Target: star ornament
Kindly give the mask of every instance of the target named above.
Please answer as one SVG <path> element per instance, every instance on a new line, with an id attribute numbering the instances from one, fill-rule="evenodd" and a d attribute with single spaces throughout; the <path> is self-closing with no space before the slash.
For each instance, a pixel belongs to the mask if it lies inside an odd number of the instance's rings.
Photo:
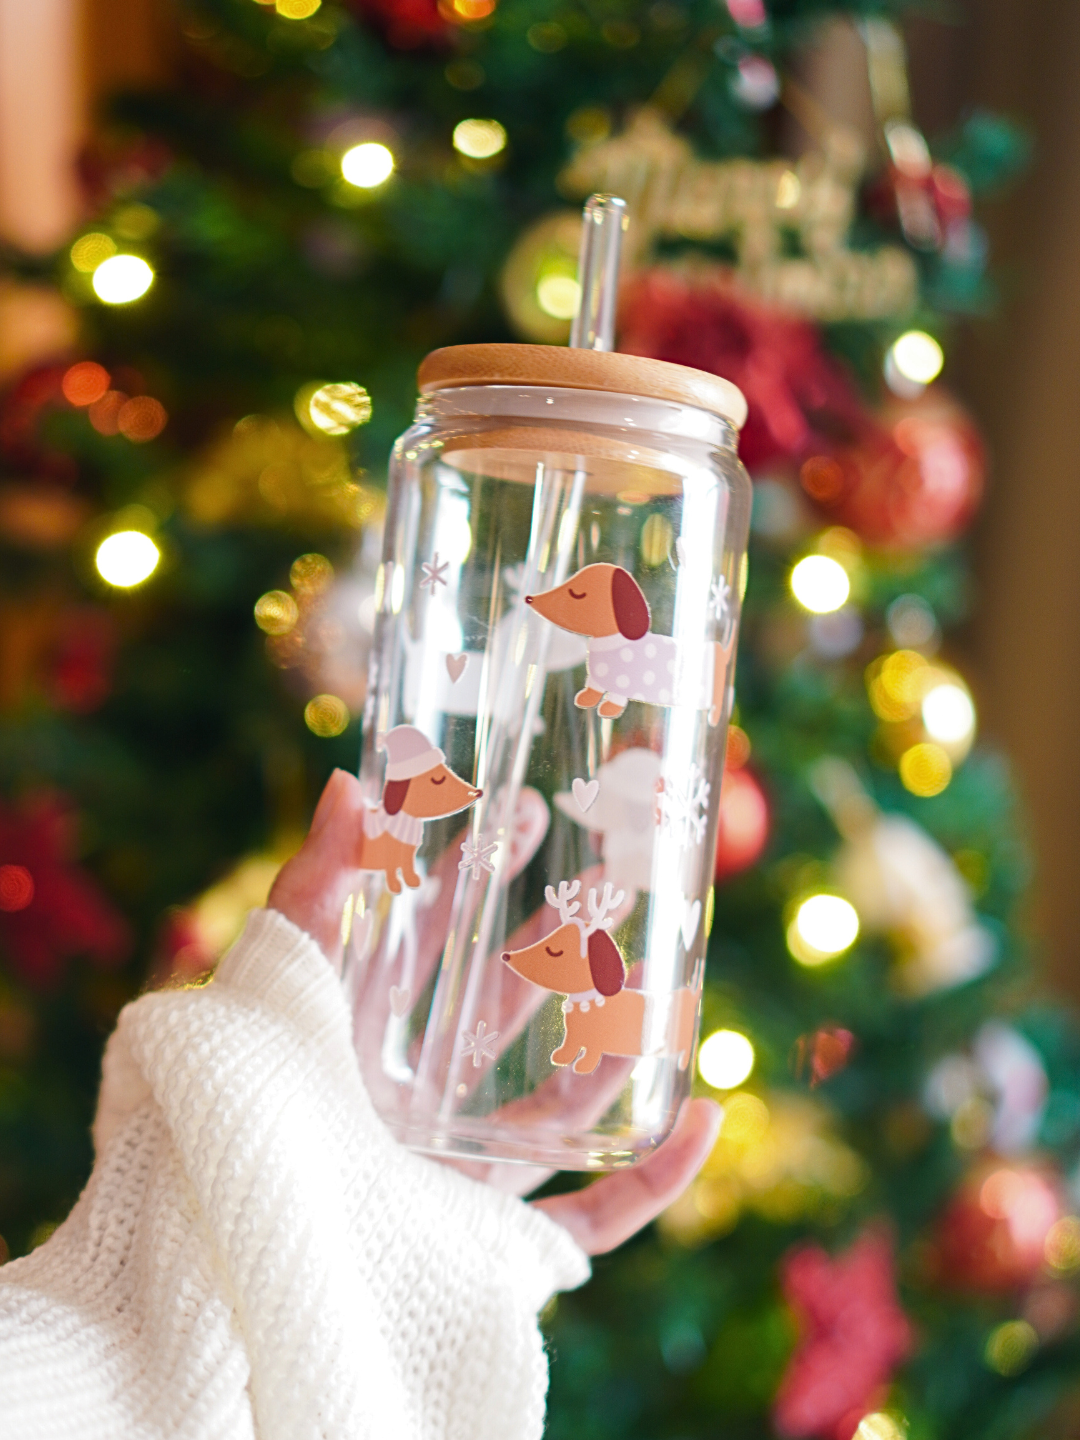
<path id="1" fill-rule="evenodd" d="M 448 586 L 446 575 L 449 565 L 449 561 L 439 562 L 439 552 L 435 551 L 430 562 L 422 562 L 421 568 L 423 577 L 420 582 L 420 589 L 430 588 L 434 595 L 438 585 Z"/>
<path id="2" fill-rule="evenodd" d="M 482 872 L 494 873 L 495 867 L 490 858 L 498 850 L 498 842 L 484 843 L 482 837 L 475 841 L 468 837 L 461 845 L 462 858 L 458 865 L 459 871 L 470 871 L 473 879 L 479 879 Z"/>
<path id="3" fill-rule="evenodd" d="M 462 1045 L 461 1054 L 464 1059 L 471 1056 L 474 1068 L 480 1068 L 485 1060 L 495 1061 L 497 1057 L 495 1046 L 500 1032 L 487 1030 L 486 1023 L 481 1019 L 477 1024 L 475 1032 L 469 1032 L 465 1030 L 461 1031 Z"/>

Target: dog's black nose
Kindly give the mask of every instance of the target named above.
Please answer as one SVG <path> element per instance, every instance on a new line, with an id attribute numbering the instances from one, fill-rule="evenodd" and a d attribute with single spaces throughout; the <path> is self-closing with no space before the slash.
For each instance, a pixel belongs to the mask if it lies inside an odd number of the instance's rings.
<path id="1" fill-rule="evenodd" d="M 530 595 L 526 595 L 524 598 L 526 603 L 532 605 L 534 597 Z"/>
<path id="2" fill-rule="evenodd" d="M 504 962 L 508 962 L 511 952 L 502 952 L 501 958 Z"/>

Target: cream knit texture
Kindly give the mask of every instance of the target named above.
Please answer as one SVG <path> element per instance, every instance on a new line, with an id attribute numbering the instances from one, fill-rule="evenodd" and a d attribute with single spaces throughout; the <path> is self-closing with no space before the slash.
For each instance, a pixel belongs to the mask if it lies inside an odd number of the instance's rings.
<path id="1" fill-rule="evenodd" d="M 149 994 L 125 1008 L 108 1045 L 94 1136 L 98 1159 L 89 1182 L 68 1220 L 33 1254 L 0 1268 L 0 1435 L 5 1440 L 317 1440 L 539 1440 L 542 1430 L 548 1371 L 536 1314 L 555 1290 L 576 1287 L 588 1277 L 588 1262 L 569 1234 L 539 1211 L 399 1147 L 381 1124 L 362 1085 L 341 988 L 316 943 L 279 914 L 261 909 L 205 988 Z"/>

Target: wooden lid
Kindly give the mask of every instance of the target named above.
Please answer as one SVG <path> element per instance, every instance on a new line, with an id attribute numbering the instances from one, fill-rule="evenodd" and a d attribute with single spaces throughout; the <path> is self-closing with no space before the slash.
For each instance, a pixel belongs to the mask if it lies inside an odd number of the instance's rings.
<path id="1" fill-rule="evenodd" d="M 637 395 L 688 405 L 716 414 L 738 429 L 745 423 L 748 405 L 739 389 L 732 383 L 716 375 L 672 363 L 632 355 L 556 346 L 498 343 L 453 346 L 435 350 L 424 359 L 418 370 L 418 385 L 422 395 L 454 387 L 488 384 L 544 386 Z"/>

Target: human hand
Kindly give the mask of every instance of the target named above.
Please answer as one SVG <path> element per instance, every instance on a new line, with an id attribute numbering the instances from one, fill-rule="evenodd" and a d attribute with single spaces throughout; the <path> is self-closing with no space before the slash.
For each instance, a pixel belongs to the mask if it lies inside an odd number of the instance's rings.
<path id="1" fill-rule="evenodd" d="M 594 1255 L 616 1248 L 673 1202 L 694 1177 L 715 1142 L 723 1112 L 711 1100 L 699 1099 L 685 1103 L 671 1135 L 656 1151 L 631 1168 L 602 1177 L 581 1190 L 535 1202 L 551 1219 L 564 1226 L 583 1249 Z M 283 866 L 270 891 L 267 904 L 312 936 L 336 969 L 341 967 L 341 916 L 346 899 L 356 884 L 358 871 L 347 863 L 363 820 L 363 798 L 358 780 L 338 769 L 329 780 L 314 814 L 309 834 L 300 850 Z M 481 1178 L 497 1184 L 503 1167 L 485 1167 Z M 535 1186 L 543 1176 L 542 1172 L 529 1176 Z"/>

